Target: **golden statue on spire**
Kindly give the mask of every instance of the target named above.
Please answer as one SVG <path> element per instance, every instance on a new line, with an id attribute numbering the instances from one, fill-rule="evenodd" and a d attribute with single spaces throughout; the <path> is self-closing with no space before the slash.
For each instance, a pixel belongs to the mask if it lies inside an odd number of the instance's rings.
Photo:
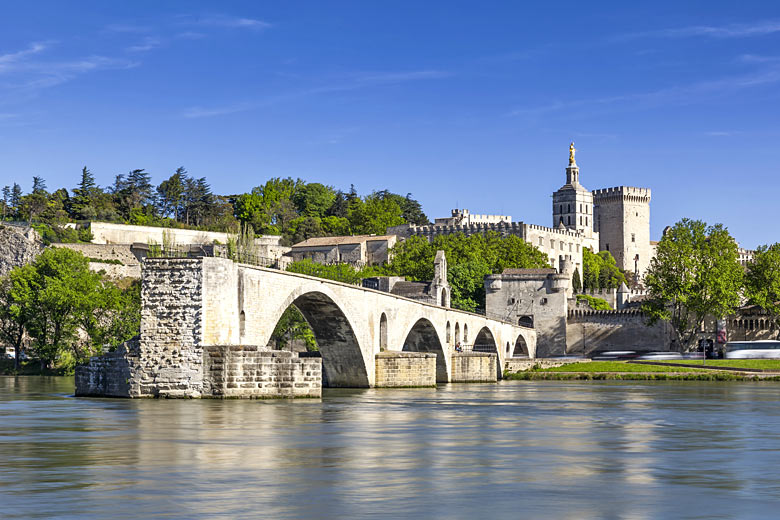
<path id="1" fill-rule="evenodd" d="M 569 150 L 569 165 L 576 165 L 575 156 L 576 148 L 575 150 L 574 144 L 575 143 L 571 142 Z"/>

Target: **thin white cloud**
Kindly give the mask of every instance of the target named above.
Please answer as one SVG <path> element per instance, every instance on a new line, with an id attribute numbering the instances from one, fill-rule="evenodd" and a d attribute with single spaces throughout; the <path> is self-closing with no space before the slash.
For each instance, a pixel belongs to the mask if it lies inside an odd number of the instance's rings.
<path id="1" fill-rule="evenodd" d="M 181 112 L 181 116 L 187 118 L 201 118 L 225 115 L 254 110 L 267 106 L 315 95 L 356 90 L 384 85 L 404 82 L 443 78 L 453 75 L 445 71 L 429 70 L 415 71 L 354 74 L 341 82 L 304 89 L 265 98 L 259 101 L 204 108 L 200 106 L 187 108 Z"/>
<path id="2" fill-rule="evenodd" d="M 69 60 L 42 60 L 40 55 L 50 46 L 45 43 L 32 43 L 27 49 L 0 55 L 0 100 L 6 104 L 11 103 L 15 100 L 28 98 L 35 95 L 39 90 L 52 87 L 72 80 L 83 74 L 99 70 L 120 69 L 125 69 L 137 66 L 137 62 L 103 56 L 92 56 Z"/>
<path id="3" fill-rule="evenodd" d="M 761 36 L 780 33 L 780 21 L 760 21 L 751 23 L 733 24 L 720 26 L 700 25 L 677 28 L 673 28 L 624 34 L 618 37 L 618 40 L 650 37 L 673 38 L 703 37 L 718 38 L 740 38 Z"/>
<path id="4" fill-rule="evenodd" d="M 132 52 L 146 52 L 154 49 L 160 46 L 162 42 L 159 38 L 153 37 L 145 37 L 141 43 L 127 47 L 127 51 Z"/>
<path id="5" fill-rule="evenodd" d="M 262 20 L 243 17 L 238 17 L 221 14 L 208 14 L 204 15 L 183 15 L 179 17 L 180 23 L 186 25 L 244 29 L 259 30 L 263 30 L 271 27 L 271 24 Z"/>
<path id="6" fill-rule="evenodd" d="M 142 33 L 149 32 L 153 29 L 148 26 L 135 25 L 123 24 L 110 24 L 104 28 L 103 32 L 122 33 L 126 33 L 137 34 Z"/>
<path id="7" fill-rule="evenodd" d="M 368 74 L 359 77 L 358 81 L 369 83 L 397 83 L 420 80 L 431 79 L 436 79 L 449 77 L 453 74 L 445 71 L 435 70 L 422 70 L 418 71 L 391 72 Z"/>
<path id="8" fill-rule="evenodd" d="M 243 104 L 229 106 L 205 108 L 198 106 L 185 109 L 182 113 L 182 117 L 190 119 L 205 118 L 226 115 L 242 112 L 244 112 L 258 107 L 255 105 Z"/>
<path id="9" fill-rule="evenodd" d="M 645 92 L 631 93 L 607 97 L 564 101 L 556 101 L 547 105 L 528 107 L 522 107 L 511 110 L 507 115 L 511 116 L 532 117 L 564 110 L 571 111 L 599 107 L 614 106 L 622 104 L 632 109 L 684 104 L 702 102 L 715 97 L 733 93 L 741 90 L 759 86 L 780 83 L 780 67 L 776 66 L 766 66 L 757 72 L 669 87 Z"/>
<path id="10" fill-rule="evenodd" d="M 23 50 L 4 54 L 0 54 L 0 73 L 4 70 L 12 67 L 14 63 L 17 63 L 32 55 L 38 54 L 46 49 L 48 45 L 42 42 L 37 42 L 30 44 L 28 48 Z"/>

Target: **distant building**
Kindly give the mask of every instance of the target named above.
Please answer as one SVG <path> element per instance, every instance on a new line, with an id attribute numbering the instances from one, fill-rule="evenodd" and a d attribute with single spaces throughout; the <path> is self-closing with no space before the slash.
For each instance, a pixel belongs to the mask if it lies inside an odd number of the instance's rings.
<path id="1" fill-rule="evenodd" d="M 451 217 L 443 218 L 436 218 L 434 225 L 441 226 L 461 225 L 480 224 L 497 224 L 501 222 L 507 223 L 511 223 L 512 219 L 511 215 L 499 215 L 477 214 L 471 214 L 468 209 L 453 209 L 451 212 Z"/>
<path id="2" fill-rule="evenodd" d="M 357 235 L 353 236 L 321 237 L 311 238 L 292 246 L 288 256 L 295 261 L 306 259 L 319 263 L 347 263 L 355 265 L 378 265 L 387 262 L 389 258 L 389 252 L 396 243 L 398 238 L 396 235 Z"/>

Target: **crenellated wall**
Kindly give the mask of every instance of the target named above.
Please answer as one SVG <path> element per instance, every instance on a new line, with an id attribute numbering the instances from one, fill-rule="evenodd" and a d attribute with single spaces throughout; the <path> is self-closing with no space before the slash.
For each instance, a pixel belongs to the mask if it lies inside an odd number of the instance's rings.
<path id="1" fill-rule="evenodd" d="M 608 311 L 585 311 L 575 310 L 569 312 L 566 327 L 567 353 L 571 354 L 590 355 L 596 352 L 609 351 L 663 351 L 669 349 L 671 342 L 670 329 L 666 322 L 660 321 L 652 326 L 647 326 L 647 318 L 640 310 Z"/>

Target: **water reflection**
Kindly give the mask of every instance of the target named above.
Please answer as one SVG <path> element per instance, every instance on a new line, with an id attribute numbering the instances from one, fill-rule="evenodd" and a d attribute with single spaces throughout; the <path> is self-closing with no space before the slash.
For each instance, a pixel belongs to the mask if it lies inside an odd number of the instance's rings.
<path id="1" fill-rule="evenodd" d="M 3 518 L 127 518 L 168 516 L 174 518 L 354 518 L 377 517 L 448 518 L 515 517 L 532 518 L 769 518 L 777 510 L 780 482 L 775 466 L 780 420 L 779 385 L 768 383 L 506 382 L 496 385 L 450 385 L 437 389 L 327 391 L 322 400 L 282 401 L 178 401 L 73 399 L 71 378 L 0 378 L 0 500 Z"/>

